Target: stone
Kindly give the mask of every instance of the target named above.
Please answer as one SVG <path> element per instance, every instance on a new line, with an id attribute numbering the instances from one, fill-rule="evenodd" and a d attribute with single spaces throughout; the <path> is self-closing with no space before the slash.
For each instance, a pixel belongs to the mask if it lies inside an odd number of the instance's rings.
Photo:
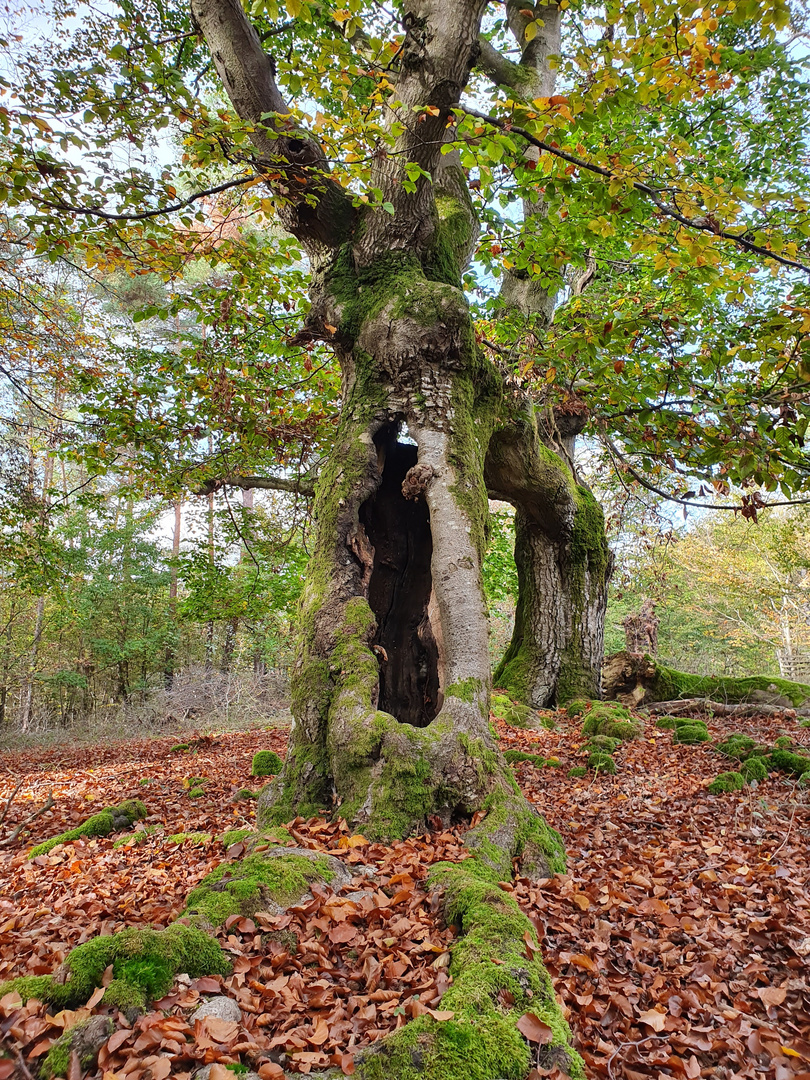
<path id="1" fill-rule="evenodd" d="M 242 1016 L 241 1010 L 234 1000 L 225 996 L 217 996 L 204 1002 L 196 1009 L 191 1018 L 191 1022 L 206 1017 L 214 1017 L 221 1020 L 241 1022 Z"/>

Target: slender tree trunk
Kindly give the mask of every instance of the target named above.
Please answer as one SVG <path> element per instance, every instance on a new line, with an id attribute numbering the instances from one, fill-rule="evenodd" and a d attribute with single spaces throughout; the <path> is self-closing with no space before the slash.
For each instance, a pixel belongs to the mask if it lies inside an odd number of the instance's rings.
<path id="1" fill-rule="evenodd" d="M 175 671 L 178 631 L 177 608 L 178 586 L 178 570 L 177 561 L 179 557 L 182 519 L 182 503 L 179 499 L 174 502 L 174 522 L 172 546 L 172 562 L 170 572 L 169 607 L 170 631 L 172 636 L 166 647 L 164 669 L 164 685 L 167 690 L 171 690 L 173 686 Z"/>

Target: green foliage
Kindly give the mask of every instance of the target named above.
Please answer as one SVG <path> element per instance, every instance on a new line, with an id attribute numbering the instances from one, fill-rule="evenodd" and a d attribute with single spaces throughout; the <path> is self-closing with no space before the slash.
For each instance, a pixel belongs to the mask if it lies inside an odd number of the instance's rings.
<path id="1" fill-rule="evenodd" d="M 741 790 L 745 785 L 745 779 L 740 772 L 731 771 L 721 773 L 708 785 L 707 789 L 710 793 L 715 794 Z"/>
<path id="2" fill-rule="evenodd" d="M 256 752 L 252 760 L 251 771 L 251 775 L 255 777 L 262 777 L 270 775 L 276 775 L 281 772 L 283 765 L 282 759 L 275 752 L 266 750 Z"/>

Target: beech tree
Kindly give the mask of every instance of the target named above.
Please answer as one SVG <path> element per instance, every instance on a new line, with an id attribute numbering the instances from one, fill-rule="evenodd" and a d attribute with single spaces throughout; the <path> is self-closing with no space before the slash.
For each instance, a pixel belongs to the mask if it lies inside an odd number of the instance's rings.
<path id="1" fill-rule="evenodd" d="M 558 844 L 518 793 L 487 726 L 490 674 L 481 565 L 487 542 L 488 496 L 514 503 L 519 598 L 513 639 L 495 681 L 534 708 L 598 694 L 610 557 L 601 508 L 577 476 L 574 441 L 589 422 L 627 483 L 648 485 L 688 504 L 717 495 L 747 515 L 801 492 L 809 472 L 802 448 L 808 417 L 810 302 L 806 281 L 810 219 L 801 118 L 808 94 L 804 62 L 791 51 L 804 26 L 783 1 L 722 3 L 489 4 L 479 0 L 405 0 L 390 7 L 354 0 L 336 11 L 316 0 L 288 0 L 286 20 L 273 0 L 257 0 L 248 14 L 237 0 L 137 5 L 121 0 L 113 14 L 86 11 L 78 29 L 61 21 L 46 54 L 22 58 L 12 108 L 3 109 L 8 208 L 27 208 L 31 243 L 42 256 L 171 277 L 200 256 L 229 265 L 227 283 L 199 319 L 227 330 L 247 382 L 262 365 L 246 344 L 251 317 L 292 305 L 305 278 L 309 299 L 266 347 L 278 358 L 325 356 L 340 369 L 339 398 L 314 481 L 317 540 L 302 601 L 293 688 L 294 725 L 284 774 L 262 799 L 265 821 L 327 808 L 377 836 L 403 835 L 430 822 L 471 821 L 469 842 L 504 874 L 519 854 L 527 867 L 554 864 Z M 256 426 L 243 420 L 244 442 L 226 474 L 210 469 L 204 483 L 308 490 L 313 475 L 248 476 Z M 171 124 L 183 144 L 177 168 L 149 161 L 150 137 Z M 229 375 L 228 404 L 240 391 L 256 413 L 262 405 Z M 240 198 L 212 219 L 210 200 L 236 193 Z M 169 401 L 178 365 L 160 364 Z M 149 437 L 171 437 L 171 423 L 161 420 Z M 733 481 L 746 488 L 741 503 L 729 498 Z M 200 302 L 186 292 L 178 302 L 188 311 Z"/>

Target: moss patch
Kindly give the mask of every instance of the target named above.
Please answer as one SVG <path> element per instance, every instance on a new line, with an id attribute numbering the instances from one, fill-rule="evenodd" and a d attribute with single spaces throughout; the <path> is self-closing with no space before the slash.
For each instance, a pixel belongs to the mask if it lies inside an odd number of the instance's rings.
<path id="1" fill-rule="evenodd" d="M 517 750 L 508 750 L 504 752 L 504 758 L 508 763 L 513 764 L 524 762 L 529 762 L 538 767 L 542 767 L 548 763 L 542 755 L 522 752 Z"/>
<path id="2" fill-rule="evenodd" d="M 768 770 L 764 760 L 760 757 L 753 756 L 749 758 L 741 763 L 739 771 L 747 783 L 754 780 L 758 781 L 762 781 L 766 779 L 768 775 Z"/>
<path id="3" fill-rule="evenodd" d="M 571 778 L 580 778 L 586 776 L 588 769 L 584 766 L 577 766 L 569 769 L 568 776 Z"/>
<path id="4" fill-rule="evenodd" d="M 249 916 L 274 904 L 285 906 L 297 900 L 307 892 L 311 883 L 317 880 L 330 881 L 333 875 L 325 858 L 319 857 L 310 858 L 294 854 L 281 854 L 271 857 L 255 852 L 236 863 L 224 863 L 204 878 L 188 896 L 185 916 L 203 919 L 212 926 L 219 926 L 231 915 L 238 914 Z"/>
<path id="5" fill-rule="evenodd" d="M 767 676 L 755 676 L 740 678 L 721 676 L 703 677 L 656 665 L 656 679 L 650 689 L 654 700 L 667 701 L 682 698 L 707 698 L 718 701 L 740 703 L 756 701 L 758 696 L 764 694 L 783 698 L 797 708 L 810 700 L 810 685 Z"/>
<path id="6" fill-rule="evenodd" d="M 201 929 L 176 923 L 158 932 L 147 928 L 127 928 L 112 936 L 96 937 L 72 950 L 55 976 L 42 976 L 35 981 L 27 977 L 0 985 L 0 997 L 12 990 L 26 997 L 36 997 L 58 1008 L 74 1008 L 85 1003 L 102 980 L 106 968 L 112 963 L 113 979 L 105 992 L 103 1003 L 129 1009 L 143 1009 L 150 1000 L 158 999 L 167 993 L 176 974 L 185 973 L 193 978 L 216 974 L 229 974 L 230 966 L 218 943 Z"/>
<path id="7" fill-rule="evenodd" d="M 710 735 L 704 722 L 698 721 L 689 721 L 689 722 L 678 724 L 673 734 L 673 743 L 688 745 L 694 745 L 710 741 Z"/>
<path id="8" fill-rule="evenodd" d="M 641 733 L 641 726 L 631 719 L 631 715 L 628 709 L 619 703 L 606 702 L 593 705 L 586 713 L 582 729 L 584 735 L 596 736 L 600 735 L 621 741 L 637 739 Z"/>
<path id="9" fill-rule="evenodd" d="M 796 776 L 801 776 L 810 771 L 810 757 L 781 748 L 775 748 L 770 755 L 770 764 L 776 770 Z"/>
<path id="10" fill-rule="evenodd" d="M 616 763 L 610 754 L 600 751 L 596 751 L 588 755 L 587 767 L 601 773 L 615 774 L 617 770 Z"/>
<path id="11" fill-rule="evenodd" d="M 749 756 L 752 750 L 756 748 L 757 744 L 755 740 L 746 734 L 740 733 L 733 733 L 724 740 L 716 744 L 717 750 L 725 756 L 739 760 L 743 760 Z"/>
<path id="12" fill-rule="evenodd" d="M 507 695 L 499 693 L 493 693 L 491 697 L 490 710 L 495 717 L 512 726 L 527 728 L 531 715 L 531 711 L 528 706 L 515 702 Z"/>
<path id="13" fill-rule="evenodd" d="M 282 759 L 275 752 L 268 750 L 257 751 L 252 760 L 251 771 L 251 775 L 255 777 L 261 777 L 279 774 L 283 767 Z"/>
<path id="14" fill-rule="evenodd" d="M 131 828 L 136 821 L 146 817 L 148 812 L 144 804 L 139 800 L 126 800 L 116 806 L 107 808 L 93 815 L 79 826 L 52 838 L 36 846 L 29 852 L 28 857 L 33 858 L 46 854 L 58 845 L 91 836 L 106 836 L 113 832 Z"/>
<path id="15" fill-rule="evenodd" d="M 745 780 L 740 772 L 732 771 L 720 773 L 708 786 L 707 790 L 713 794 L 721 793 L 740 790 L 745 786 Z"/>

